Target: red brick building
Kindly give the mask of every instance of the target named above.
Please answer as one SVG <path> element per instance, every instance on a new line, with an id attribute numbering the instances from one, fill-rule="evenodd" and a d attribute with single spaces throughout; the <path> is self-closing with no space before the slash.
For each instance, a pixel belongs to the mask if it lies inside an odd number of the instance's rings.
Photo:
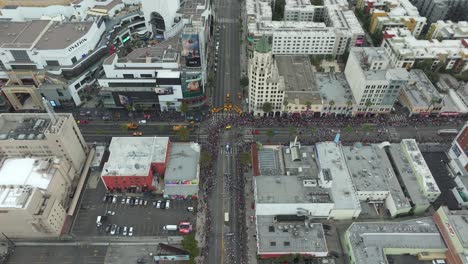
<path id="1" fill-rule="evenodd" d="M 102 180 L 108 190 L 119 190 L 123 191 L 133 189 L 137 191 L 141 191 L 145 189 L 155 189 L 157 176 L 163 176 L 165 172 L 168 159 L 168 155 L 170 147 L 170 142 L 168 137 L 113 137 L 109 149 L 110 154 L 108 160 L 104 165 L 101 175 Z"/>

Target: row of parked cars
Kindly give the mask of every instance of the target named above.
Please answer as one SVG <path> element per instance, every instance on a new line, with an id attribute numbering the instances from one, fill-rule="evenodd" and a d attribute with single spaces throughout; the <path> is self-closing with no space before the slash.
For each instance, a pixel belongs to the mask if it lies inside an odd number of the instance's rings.
<path id="1" fill-rule="evenodd" d="M 147 206 L 148 204 L 148 200 L 142 198 L 132 197 L 122 197 L 120 201 L 122 205 L 137 206 Z M 162 209 L 169 209 L 170 207 L 170 200 L 156 200 L 158 201 L 153 201 L 152 203 L 155 208 Z M 118 202 L 119 196 L 110 194 L 105 194 L 103 198 L 103 203 L 114 203 L 114 204 Z"/>
<path id="2" fill-rule="evenodd" d="M 134 228 L 132 227 L 122 226 L 118 226 L 115 224 L 107 224 L 105 229 L 106 233 L 111 233 L 109 234 L 114 235 L 133 236 L 134 230 Z"/>

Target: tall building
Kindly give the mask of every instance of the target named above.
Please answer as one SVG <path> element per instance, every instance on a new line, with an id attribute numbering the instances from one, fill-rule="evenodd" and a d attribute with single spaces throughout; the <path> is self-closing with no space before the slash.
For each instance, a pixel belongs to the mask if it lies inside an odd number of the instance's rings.
<path id="1" fill-rule="evenodd" d="M 2 213 L 0 220 L 0 231 L 11 238 L 56 237 L 61 234 L 66 216 L 66 211 L 68 204 L 72 179 L 74 175 L 69 173 L 73 171 L 70 163 L 64 159 L 60 159 L 53 156 L 45 157 L 40 158 L 36 157 L 22 158 L 7 158 L 2 160 L 0 164 L 0 209 Z"/>
<path id="2" fill-rule="evenodd" d="M 272 50 L 273 54 L 295 55 L 318 54 L 341 55 L 349 48 L 355 46 L 361 46 L 364 38 L 364 31 L 358 21 L 353 12 L 348 7 L 348 2 L 341 0 L 325 0 L 322 6 L 313 6 L 309 1 L 297 0 L 290 0 L 286 2 L 284 21 L 272 21 L 270 1 L 260 0 L 247 0 L 246 4 L 247 8 L 249 49 L 253 52 L 254 46 L 254 42 L 264 36 L 272 38 Z"/>
<path id="3" fill-rule="evenodd" d="M 284 97 L 284 78 L 279 75 L 277 66 L 272 54 L 270 44 L 267 37 L 263 37 L 256 43 L 255 50 L 253 54 L 253 58 L 249 60 L 248 70 L 249 82 L 249 111 L 256 115 L 271 114 L 263 112 L 263 105 L 266 103 L 270 103 L 272 107 L 271 113 L 279 114 L 282 110 Z"/>
<path id="4" fill-rule="evenodd" d="M 439 20 L 451 20 L 456 22 L 461 21 L 468 21 L 468 1 L 460 0 L 412 0 L 412 2 L 418 9 L 422 16 L 426 17 L 429 24 L 434 23 Z"/>
<path id="5" fill-rule="evenodd" d="M 30 113 L 26 114 L 14 113 L 16 114 L 4 113 L 0 115 L 0 158 L 13 157 L 36 156 L 40 157 L 45 156 L 56 156 L 70 162 L 72 167 L 76 174 L 80 173 L 86 159 L 88 148 L 72 114 L 65 113 L 48 115 L 44 114 Z"/>
<path id="6" fill-rule="evenodd" d="M 382 48 L 373 48 L 369 47 L 363 48 L 354 47 L 351 50 L 346 66 L 345 71 L 346 78 L 349 84 L 355 100 L 358 105 L 357 112 L 364 113 L 389 113 L 398 97 L 401 89 L 407 82 L 408 78 L 408 74 L 406 70 L 399 68 L 393 68 L 389 59 Z"/>

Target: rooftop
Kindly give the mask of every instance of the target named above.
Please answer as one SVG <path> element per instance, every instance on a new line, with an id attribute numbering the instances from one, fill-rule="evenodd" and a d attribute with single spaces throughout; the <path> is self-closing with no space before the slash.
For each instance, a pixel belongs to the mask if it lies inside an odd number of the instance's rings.
<path id="1" fill-rule="evenodd" d="M 261 53 L 266 53 L 271 51 L 271 47 L 269 43 L 269 41 L 267 37 L 262 37 L 256 42 L 255 47 L 255 51 Z"/>
<path id="2" fill-rule="evenodd" d="M 198 20 L 201 16 L 204 11 L 205 13 L 205 5 L 207 4 L 206 0 L 186 0 L 178 11 L 177 13 L 183 14 L 183 17 L 187 19 L 191 19 Z"/>
<path id="3" fill-rule="evenodd" d="M 108 160 L 104 165 L 101 176 L 145 176 L 149 175 L 151 163 L 165 163 L 166 159 L 166 154 L 169 144 L 169 137 L 113 137 L 110 144 L 109 149 L 110 154 Z"/>
<path id="4" fill-rule="evenodd" d="M 327 253 L 328 251 L 326 241 L 322 224 L 317 223 L 297 222 L 286 222 L 274 221 L 273 216 L 257 216 L 257 240 L 259 253 L 291 252 L 292 254 L 297 253 L 310 253 L 314 252 Z"/>
<path id="5" fill-rule="evenodd" d="M 347 104 L 348 101 L 355 103 L 354 97 L 344 74 L 345 73 L 316 73 L 315 83 L 318 87 L 321 97 L 324 102 L 329 102 L 333 100 L 336 105 L 342 104 Z"/>
<path id="6" fill-rule="evenodd" d="M 316 158 L 318 161 L 320 170 L 322 171 L 322 175 L 326 173 L 331 177 L 332 181 L 331 194 L 335 204 L 334 209 L 353 209 L 360 208 L 360 203 L 358 199 L 349 173 L 346 165 L 344 156 L 340 146 L 333 142 L 320 142 L 315 145 L 316 149 Z"/>
<path id="7" fill-rule="evenodd" d="M 441 192 L 436 182 L 419 149 L 417 145 L 416 140 L 412 139 L 403 139 L 401 142 L 404 150 L 406 151 L 407 157 L 416 174 L 420 176 L 420 184 L 422 188 L 423 188 L 425 192 Z"/>
<path id="8" fill-rule="evenodd" d="M 417 206 L 429 206 L 430 202 L 420 189 L 418 181 L 414 172 L 407 158 L 404 154 L 403 150 L 400 144 L 391 144 L 389 151 L 397 172 L 400 176 L 400 180 L 401 179 L 412 202 Z"/>
<path id="9" fill-rule="evenodd" d="M 257 187 L 256 200 L 257 203 L 331 203 L 330 190 L 328 189 L 319 187 L 317 181 L 316 177 L 294 176 L 256 176 L 254 180 Z"/>
<path id="10" fill-rule="evenodd" d="M 283 146 L 282 150 L 284 165 L 286 171 L 286 175 L 300 176 L 304 176 L 318 179 L 318 174 L 319 172 L 318 165 L 315 161 L 315 151 L 314 146 L 305 146 L 295 147 Z"/>
<path id="11" fill-rule="evenodd" d="M 0 43 L 2 48 L 21 48 L 28 49 L 32 48 L 43 49 L 62 49 L 66 48 L 85 35 L 92 26 L 94 22 L 90 21 L 76 22 L 58 22 L 43 20 L 32 20 L 34 21 L 22 22 L 0 21 L 0 27 L 4 29 L 0 32 Z"/>
<path id="12" fill-rule="evenodd" d="M 314 75 L 313 68 L 308 57 L 306 56 L 283 56 L 277 55 L 275 58 L 280 75 L 284 77 L 285 85 L 285 100 L 292 102 L 293 101 L 298 100 L 304 103 L 308 101 L 312 104 L 317 104 L 321 103 L 321 97 L 318 89 L 314 82 Z"/>
<path id="13" fill-rule="evenodd" d="M 434 100 L 442 102 L 442 97 L 435 87 L 422 70 L 414 69 L 409 72 L 409 80 L 407 85 L 405 86 L 404 91 L 408 96 L 407 97 L 411 102 L 413 106 L 423 107 L 427 107 L 432 104 L 431 100 Z"/>
<path id="14" fill-rule="evenodd" d="M 17 208 L 22 208 L 25 204 L 33 188 L 38 188 L 43 190 L 47 190 L 49 184 L 55 174 L 56 169 L 52 166 L 52 164 L 60 161 L 54 157 L 49 157 L 45 158 L 12 158 L 6 159 L 2 162 L 0 170 L 0 208 L 10 207 Z"/>
<path id="15" fill-rule="evenodd" d="M 388 191 L 394 201 L 397 208 L 402 208 L 411 207 L 405 196 L 395 175 L 391 164 L 384 150 L 376 144 L 373 144 L 369 146 L 344 146 L 342 147 L 348 168 L 352 176 L 351 178 L 357 191 L 368 192 Z"/>
<path id="16" fill-rule="evenodd" d="M 418 249 L 422 252 L 429 249 L 438 249 L 443 250 L 447 248 L 435 224 L 431 218 L 420 218 L 412 220 L 399 222 L 389 222 L 367 223 L 354 222 L 347 231 L 346 235 L 352 245 L 353 254 L 357 263 L 386 263 L 386 259 L 384 249 L 389 248 L 397 248 L 401 250 L 400 252 L 405 252 L 404 248 L 409 250 Z"/>
<path id="17" fill-rule="evenodd" d="M 57 125 L 52 124 L 48 114 L 40 113 L 2 113 L 0 116 L 0 140 L 14 139 L 17 140 L 41 140 L 45 138 L 45 134 L 55 133 L 59 132 L 53 128 L 59 128 L 60 123 L 61 123 L 68 119 L 73 118 L 72 114 L 64 113 L 56 114 L 58 120 Z"/>
<path id="18" fill-rule="evenodd" d="M 283 153 L 281 150 L 281 146 L 262 146 L 264 147 L 258 150 L 258 162 L 260 171 L 260 175 L 285 175 L 284 166 L 282 162 L 283 158 Z"/>
<path id="19" fill-rule="evenodd" d="M 165 178 L 166 184 L 171 181 L 199 180 L 199 169 L 200 149 L 200 145 L 196 143 L 192 142 L 188 143 L 175 143 L 171 143 L 168 158 L 165 174 Z"/>

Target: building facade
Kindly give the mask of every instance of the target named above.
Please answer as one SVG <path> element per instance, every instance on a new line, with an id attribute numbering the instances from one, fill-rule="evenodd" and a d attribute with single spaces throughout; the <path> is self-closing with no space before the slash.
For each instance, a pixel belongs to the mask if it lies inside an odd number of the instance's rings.
<path id="1" fill-rule="evenodd" d="M 468 7 L 468 1 L 452 0 L 412 0 L 411 2 L 417 7 L 422 16 L 426 17 L 429 24 L 434 23 L 439 20 L 451 20 L 455 22 L 468 20 L 468 14 L 466 11 Z"/>
<path id="2" fill-rule="evenodd" d="M 452 193 L 459 203 L 460 207 L 468 207 L 468 122 L 462 128 L 459 133 L 454 139 L 448 152 L 449 162 L 449 167 L 453 176 L 455 179 L 456 187 L 452 189 Z"/>
<path id="3" fill-rule="evenodd" d="M 44 114 L 21 114 L 19 113 L 11 114 L 4 113 L 0 115 L 0 157 L 49 156 L 53 155 L 64 159 L 71 164 L 76 174 L 80 173 L 86 159 L 88 148 L 72 114 L 56 114 L 52 115 Z"/>
<path id="4" fill-rule="evenodd" d="M 345 69 L 345 75 L 357 104 L 357 113 L 389 113 L 392 109 L 399 95 L 401 89 L 407 83 L 408 77 L 406 70 L 400 69 L 394 69 L 391 64 L 389 59 L 382 48 L 373 48 L 368 47 L 364 48 L 352 48 Z"/>
<path id="5" fill-rule="evenodd" d="M 432 23 L 426 35 L 426 39 L 441 39 L 439 40 L 448 39 L 464 39 L 468 38 L 468 22 L 464 21 L 455 22 L 449 21 L 451 20 L 445 21 L 439 20 L 438 22 Z"/>
<path id="6" fill-rule="evenodd" d="M 39 158 L 35 157 L 27 158 L 8 158 L 2 160 L 0 170 L 0 196 L 1 198 L 0 209 L 3 213 L 0 219 L 0 231 L 11 238 L 58 237 L 61 235 L 66 216 L 66 210 L 68 206 L 71 183 L 74 175 L 69 173 L 73 171 L 70 163 L 63 159 L 59 159 L 53 156 Z"/>
<path id="7" fill-rule="evenodd" d="M 272 54 L 270 45 L 266 37 L 258 41 L 252 59 L 249 60 L 248 70 L 249 82 L 249 111 L 255 115 L 261 115 L 274 113 L 275 114 L 280 114 L 283 108 L 284 92 L 284 78 L 279 75 L 277 66 Z M 263 109 L 265 103 L 271 104 L 271 113 L 265 113 Z"/>

